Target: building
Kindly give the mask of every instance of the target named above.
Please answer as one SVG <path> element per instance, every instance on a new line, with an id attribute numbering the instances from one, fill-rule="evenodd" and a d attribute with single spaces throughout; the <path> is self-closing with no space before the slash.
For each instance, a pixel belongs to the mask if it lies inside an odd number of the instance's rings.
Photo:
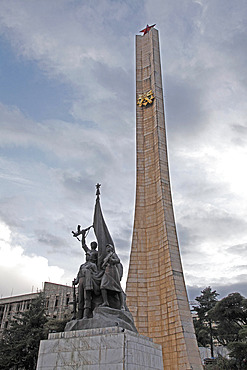
<path id="1" fill-rule="evenodd" d="M 152 26 L 147 26 L 143 35 L 136 36 L 136 97 L 137 101 L 136 112 L 136 197 L 134 225 L 130 261 L 126 289 L 128 306 L 134 317 L 136 326 L 140 334 L 153 338 L 154 342 L 161 344 L 163 349 L 163 360 L 165 369 L 202 369 L 201 361 L 196 339 L 185 286 L 173 210 L 167 151 L 163 93 L 159 44 L 158 31 Z"/>
<path id="2" fill-rule="evenodd" d="M 57 284 L 53 283 L 45 282 L 44 287 L 44 291 L 46 302 L 46 313 L 49 318 L 64 319 L 71 317 L 73 296 L 73 291 L 71 286 Z"/>
<path id="3" fill-rule="evenodd" d="M 28 310 L 32 301 L 36 299 L 39 293 L 29 293 L 31 294 L 26 294 L 15 296 L 8 297 L 0 299 L 0 332 L 4 331 L 3 330 L 3 329 L 8 328 L 9 322 L 16 316 Z"/>
<path id="4" fill-rule="evenodd" d="M 71 286 L 63 285 L 47 282 L 45 281 L 43 291 L 45 296 L 46 304 L 46 314 L 48 318 L 54 318 L 62 320 L 63 319 L 70 318 L 72 309 L 71 303 L 73 299 L 73 292 Z M 34 301 L 38 296 L 40 292 L 25 294 L 3 298 L 0 299 L 0 334 L 3 330 L 3 329 L 8 327 L 10 321 L 15 317 L 28 310 L 32 301 Z"/>

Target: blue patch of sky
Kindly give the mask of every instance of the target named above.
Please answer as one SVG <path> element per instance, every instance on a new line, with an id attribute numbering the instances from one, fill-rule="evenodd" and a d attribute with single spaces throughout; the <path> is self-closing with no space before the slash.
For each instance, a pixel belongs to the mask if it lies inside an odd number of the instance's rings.
<path id="1" fill-rule="evenodd" d="M 18 107 L 23 113 L 32 118 L 39 121 L 49 119 L 59 119 L 73 122 L 73 118 L 69 112 L 73 95 L 73 91 L 68 85 L 64 84 L 57 80 L 49 79 L 39 68 L 35 62 L 25 60 L 15 54 L 10 45 L 4 38 L 0 37 L 0 100 L 3 104 Z"/>
<path id="2" fill-rule="evenodd" d="M 0 157 L 9 159 L 8 160 L 20 163 L 20 162 L 29 164 L 34 163 L 42 163 L 46 166 L 55 168 L 59 166 L 59 168 L 63 166 L 63 160 L 56 156 L 56 154 L 51 152 L 52 151 L 44 150 L 44 151 L 34 146 L 22 147 L 10 146 L 12 147 L 8 147 L 0 148 Z"/>

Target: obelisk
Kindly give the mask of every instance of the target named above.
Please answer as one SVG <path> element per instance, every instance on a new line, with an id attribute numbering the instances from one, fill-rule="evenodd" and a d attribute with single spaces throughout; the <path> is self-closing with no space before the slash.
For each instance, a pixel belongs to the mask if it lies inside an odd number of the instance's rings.
<path id="1" fill-rule="evenodd" d="M 164 369 L 203 369 L 201 361 L 193 326 L 185 285 L 175 224 L 173 209 L 168 163 L 162 81 L 158 32 L 153 26 L 147 26 L 143 35 L 136 36 L 136 95 L 137 99 L 136 118 L 136 153 L 137 163 L 135 218 L 128 276 L 126 290 L 128 306 L 134 317 L 136 326 L 140 334 L 153 338 L 154 342 L 162 345 Z"/>

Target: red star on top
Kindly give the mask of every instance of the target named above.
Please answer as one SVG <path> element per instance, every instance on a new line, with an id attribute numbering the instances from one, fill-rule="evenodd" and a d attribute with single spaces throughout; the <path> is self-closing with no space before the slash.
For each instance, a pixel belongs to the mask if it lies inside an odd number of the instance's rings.
<path id="1" fill-rule="evenodd" d="M 154 24 L 150 26 L 147 24 L 146 28 L 145 28 L 139 32 L 143 32 L 143 36 L 144 35 L 149 32 L 149 30 L 155 26 L 157 24 Z"/>

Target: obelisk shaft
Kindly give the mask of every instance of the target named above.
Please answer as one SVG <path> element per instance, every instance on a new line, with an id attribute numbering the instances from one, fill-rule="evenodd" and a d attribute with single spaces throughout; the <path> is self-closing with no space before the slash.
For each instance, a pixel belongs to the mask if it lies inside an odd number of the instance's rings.
<path id="1" fill-rule="evenodd" d="M 182 268 L 175 224 L 173 209 L 169 175 L 167 151 L 162 83 L 158 31 L 153 28 L 143 36 L 136 36 L 136 88 L 137 100 L 140 95 L 152 90 L 154 94 L 154 99 L 152 104 L 137 106 L 136 113 L 136 141 L 137 159 L 136 200 L 134 226 L 129 269 L 126 289 L 128 305 L 135 319 L 136 326 L 140 333 L 152 338 L 163 347 L 164 369 L 192 369 L 202 369 L 201 363 L 187 297 Z"/>

